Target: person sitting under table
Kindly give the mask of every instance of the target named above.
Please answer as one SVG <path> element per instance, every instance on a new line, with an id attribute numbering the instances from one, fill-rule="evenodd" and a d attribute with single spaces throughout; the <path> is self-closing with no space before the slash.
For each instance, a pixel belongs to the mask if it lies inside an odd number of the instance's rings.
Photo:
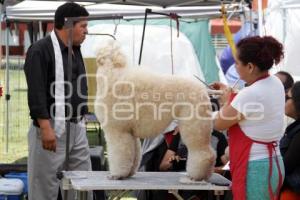
<path id="1" fill-rule="evenodd" d="M 169 126 L 162 134 L 157 137 L 153 139 L 145 139 L 143 143 L 142 150 L 142 159 L 140 167 L 140 171 L 185 171 L 186 164 L 186 160 L 188 153 L 186 146 L 182 143 L 178 127 L 176 121 L 173 121 Z M 227 161 L 223 158 L 227 145 L 228 145 L 226 137 L 221 133 L 217 131 L 213 131 L 212 136 L 212 146 L 217 153 L 216 168 L 219 168 L 225 165 Z M 160 200 L 173 199 L 173 195 L 168 193 L 167 191 L 159 190 L 153 191 L 138 192 L 138 199 L 149 200 Z M 207 199 L 208 191 L 179 191 L 179 194 L 185 199 Z"/>
<path id="2" fill-rule="evenodd" d="M 276 76 L 280 79 L 284 87 L 284 89 L 287 96 L 288 91 L 292 88 L 292 87 L 294 83 L 294 79 L 293 78 L 288 72 L 284 71 L 279 71 L 274 75 Z M 284 127 L 286 127 L 294 121 L 294 119 L 286 115 L 285 114 L 284 121 Z"/>
<path id="3" fill-rule="evenodd" d="M 294 83 L 294 80 L 292 76 L 288 72 L 284 71 L 279 71 L 275 74 L 274 75 L 278 77 L 282 83 L 284 87 L 285 93 L 287 93 L 292 87 Z"/>
<path id="4" fill-rule="evenodd" d="M 300 199 L 300 161 L 299 157 L 300 145 L 300 82 L 296 82 L 294 86 L 290 89 L 286 96 L 285 110 L 285 114 L 292 118 L 296 120 L 286 128 L 285 133 L 283 137 L 280 141 L 280 148 L 281 154 L 283 158 L 285 169 L 285 179 L 281 191 L 280 200 L 296 200 Z"/>

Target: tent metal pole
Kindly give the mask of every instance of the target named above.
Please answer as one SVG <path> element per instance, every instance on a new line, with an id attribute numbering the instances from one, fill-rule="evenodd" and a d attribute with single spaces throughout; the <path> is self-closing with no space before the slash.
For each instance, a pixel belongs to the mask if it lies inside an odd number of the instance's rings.
<path id="1" fill-rule="evenodd" d="M 281 8 L 284 9 L 299 9 L 300 8 L 300 4 L 298 3 L 295 5 L 282 5 Z"/>
<path id="2" fill-rule="evenodd" d="M 252 9 L 249 10 L 250 17 L 250 21 L 251 25 L 250 28 L 250 32 L 253 33 L 254 26 L 253 13 Z"/>
<path id="3" fill-rule="evenodd" d="M 152 14 L 157 15 L 167 16 L 169 18 L 174 19 L 174 17 L 177 21 L 177 30 L 179 26 L 178 18 L 181 17 L 176 14 L 170 12 L 170 13 L 159 12 L 155 12 L 150 9 L 147 8 L 145 11 L 144 21 L 143 28 L 142 36 L 141 45 L 140 49 L 139 62 L 138 64 L 140 65 L 141 63 L 143 47 L 145 34 L 145 30 L 148 16 L 148 14 Z"/>
<path id="4" fill-rule="evenodd" d="M 285 43 L 287 32 L 287 12 L 286 8 L 283 8 L 283 37 L 282 40 L 284 45 Z"/>
<path id="5" fill-rule="evenodd" d="M 2 40 L 0 40 L 0 47 L 1 45 L 0 52 L 0 68 L 2 65 L 2 54 L 3 56 L 2 47 Z M 2 38 L 2 26 L 0 26 L 0 38 Z M 1 13 L 2 8 L 2 4 L 0 4 L 0 16 L 2 15 L 2 11 Z M 0 19 L 0 23 L 2 23 L 2 19 Z M 1 85 L 1 81 L 0 83 Z"/>
<path id="6" fill-rule="evenodd" d="M 127 2 L 137 4 L 143 6 L 158 6 L 156 4 L 146 3 L 142 3 L 138 1 L 131 0 L 127 0 Z"/>
<path id="7" fill-rule="evenodd" d="M 145 31 L 147 20 L 148 11 L 149 12 L 151 12 L 151 9 L 146 9 L 145 14 L 143 28 L 142 37 L 140 50 L 139 59 L 139 63 L 138 63 L 140 66 L 141 62 L 143 47 L 144 43 Z"/>
<path id="8" fill-rule="evenodd" d="M 66 22 L 66 26 L 69 27 L 68 36 L 68 58 L 67 77 L 67 83 L 71 83 L 72 79 L 72 50 L 73 36 L 72 31 L 73 33 L 73 21 L 71 20 Z M 67 171 L 69 170 L 69 163 L 70 135 L 70 118 L 72 115 L 72 109 L 68 106 L 66 106 L 66 117 L 67 115 L 66 122 L 66 149 L 65 156 L 66 154 L 64 170 Z M 69 105 L 71 105 L 71 96 L 67 95 L 69 96 L 66 100 L 66 104 Z M 70 94 L 72 92 L 72 88 L 68 87 L 66 87 L 66 94 Z M 68 191 L 67 189 L 64 193 L 64 199 L 68 199 Z"/>
<path id="9" fill-rule="evenodd" d="M 43 37 L 43 32 L 42 25 L 42 21 L 40 21 L 38 22 L 39 28 L 39 39 L 42 39 Z"/>
<path id="10" fill-rule="evenodd" d="M 5 128 L 6 134 L 6 153 L 8 153 L 9 145 L 8 146 L 9 138 L 9 104 L 10 96 L 9 79 L 9 22 L 7 19 L 6 24 L 6 50 L 5 54 L 6 58 L 6 88 L 5 86 L 6 93 L 5 97 L 6 103 L 6 130 Z"/>
<path id="11" fill-rule="evenodd" d="M 263 11 L 262 4 L 262 0 L 258 0 L 258 22 L 259 32 L 259 36 L 263 36 Z"/>
<path id="12" fill-rule="evenodd" d="M 195 0 L 193 1 L 187 1 L 185 2 L 172 5 L 172 6 L 176 7 L 174 6 L 191 6 L 191 4 L 200 3 L 198 2 L 203 2 L 203 0 Z"/>

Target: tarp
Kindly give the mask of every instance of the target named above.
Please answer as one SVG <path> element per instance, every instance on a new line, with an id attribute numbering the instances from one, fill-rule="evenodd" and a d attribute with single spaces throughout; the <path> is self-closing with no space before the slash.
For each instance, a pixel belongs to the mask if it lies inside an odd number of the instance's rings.
<path id="1" fill-rule="evenodd" d="M 266 22 L 265 29 L 267 35 L 272 35 L 276 38 L 283 43 L 284 47 L 285 56 L 283 62 L 279 66 L 277 70 L 283 70 L 288 72 L 292 74 L 296 80 L 300 80 L 300 69 L 299 62 L 300 42 L 299 38 L 300 26 L 300 0 L 273 0 L 269 1 L 268 8 L 266 14 Z"/>
<path id="2" fill-rule="evenodd" d="M 200 6 L 178 7 L 172 7 L 164 8 L 156 6 L 138 6 L 128 5 L 106 4 L 103 3 L 99 4 L 93 4 L 86 2 L 79 2 L 86 7 L 90 14 L 90 16 L 102 16 L 117 15 L 122 16 L 126 19 L 135 19 L 144 17 L 145 9 L 149 8 L 156 12 L 172 13 L 176 13 L 181 16 L 188 17 L 193 17 L 197 18 L 201 17 L 206 18 L 214 18 L 220 16 L 220 3 L 215 6 Z M 53 20 L 54 13 L 58 6 L 62 5 L 65 1 L 25 1 L 13 6 L 8 6 L 6 9 L 6 16 L 8 20 L 15 21 L 49 21 Z M 242 7 L 246 5 L 236 4 L 227 5 L 228 14 L 230 14 L 234 9 L 234 13 L 239 13 L 243 11 Z M 149 15 L 149 17 L 162 17 L 157 15 Z"/>
<path id="3" fill-rule="evenodd" d="M 208 20 L 202 20 L 200 21 L 192 21 L 180 22 L 180 30 L 181 32 L 178 37 L 175 23 L 173 21 L 172 38 L 174 69 L 175 74 L 183 73 L 186 75 L 190 74 L 191 75 L 195 74 L 207 82 L 210 83 L 218 80 L 218 68 L 215 59 L 215 51 L 211 41 L 211 37 L 209 33 Z M 142 63 L 151 64 L 155 58 L 159 58 L 163 63 L 158 62 L 157 65 L 162 65 L 159 68 L 166 69 L 170 74 L 171 70 L 171 38 L 170 34 L 169 20 L 149 20 L 147 23 L 143 53 Z M 137 65 L 139 54 L 141 40 L 142 24 L 142 20 L 136 20 L 132 21 L 121 21 L 117 28 L 116 37 L 118 41 L 123 39 L 124 46 L 131 46 L 128 55 L 130 58 L 131 64 Z M 109 33 L 113 34 L 115 27 L 114 22 L 104 21 L 95 21 L 90 24 L 91 26 L 90 33 Z M 82 45 L 84 57 L 93 57 L 95 50 L 100 44 L 91 42 L 88 37 L 83 46 Z M 104 36 L 95 36 L 98 37 L 98 41 L 103 40 Z M 198 64 L 192 64 L 196 58 Z M 192 68 L 187 70 L 183 68 Z M 160 71 L 158 68 L 155 71 Z"/>

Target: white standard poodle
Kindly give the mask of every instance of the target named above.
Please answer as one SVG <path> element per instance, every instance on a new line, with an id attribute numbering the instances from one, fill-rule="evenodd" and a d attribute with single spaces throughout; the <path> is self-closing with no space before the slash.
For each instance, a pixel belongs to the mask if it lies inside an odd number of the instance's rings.
<path id="1" fill-rule="evenodd" d="M 119 46 L 116 42 L 112 42 L 98 51 L 96 60 L 97 68 L 97 90 L 95 104 L 95 113 L 103 128 L 107 144 L 110 179 L 122 179 L 132 176 L 137 171 L 140 161 L 140 138 L 153 137 L 159 134 L 174 120 L 178 121 L 181 137 L 188 149 L 188 157 L 186 169 L 189 177 L 193 180 L 201 180 L 209 178 L 212 172 L 215 161 L 215 153 L 210 144 L 212 128 L 211 109 L 211 105 L 206 88 L 201 82 L 173 75 L 168 75 L 156 74 L 141 68 L 131 68 L 127 66 L 126 57 L 122 52 Z"/>

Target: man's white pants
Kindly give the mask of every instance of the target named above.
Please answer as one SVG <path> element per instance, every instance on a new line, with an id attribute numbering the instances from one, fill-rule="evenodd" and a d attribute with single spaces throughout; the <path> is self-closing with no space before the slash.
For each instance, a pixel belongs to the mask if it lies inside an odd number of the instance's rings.
<path id="1" fill-rule="evenodd" d="M 63 170 L 65 159 L 66 135 L 65 133 L 59 138 L 57 138 L 56 148 L 56 152 L 51 152 L 42 148 L 41 135 L 40 129 L 33 125 L 31 125 L 28 136 L 29 151 L 28 166 L 28 172 L 29 196 L 29 200 L 57 200 L 58 192 L 61 181 L 57 179 L 56 174 L 59 171 Z M 82 121 L 77 124 L 71 122 L 70 137 L 70 146 L 69 151 L 70 155 L 69 166 L 69 171 L 91 171 L 91 163 L 88 144 L 84 122 Z M 75 200 L 74 191 L 68 192 L 68 200 Z"/>

